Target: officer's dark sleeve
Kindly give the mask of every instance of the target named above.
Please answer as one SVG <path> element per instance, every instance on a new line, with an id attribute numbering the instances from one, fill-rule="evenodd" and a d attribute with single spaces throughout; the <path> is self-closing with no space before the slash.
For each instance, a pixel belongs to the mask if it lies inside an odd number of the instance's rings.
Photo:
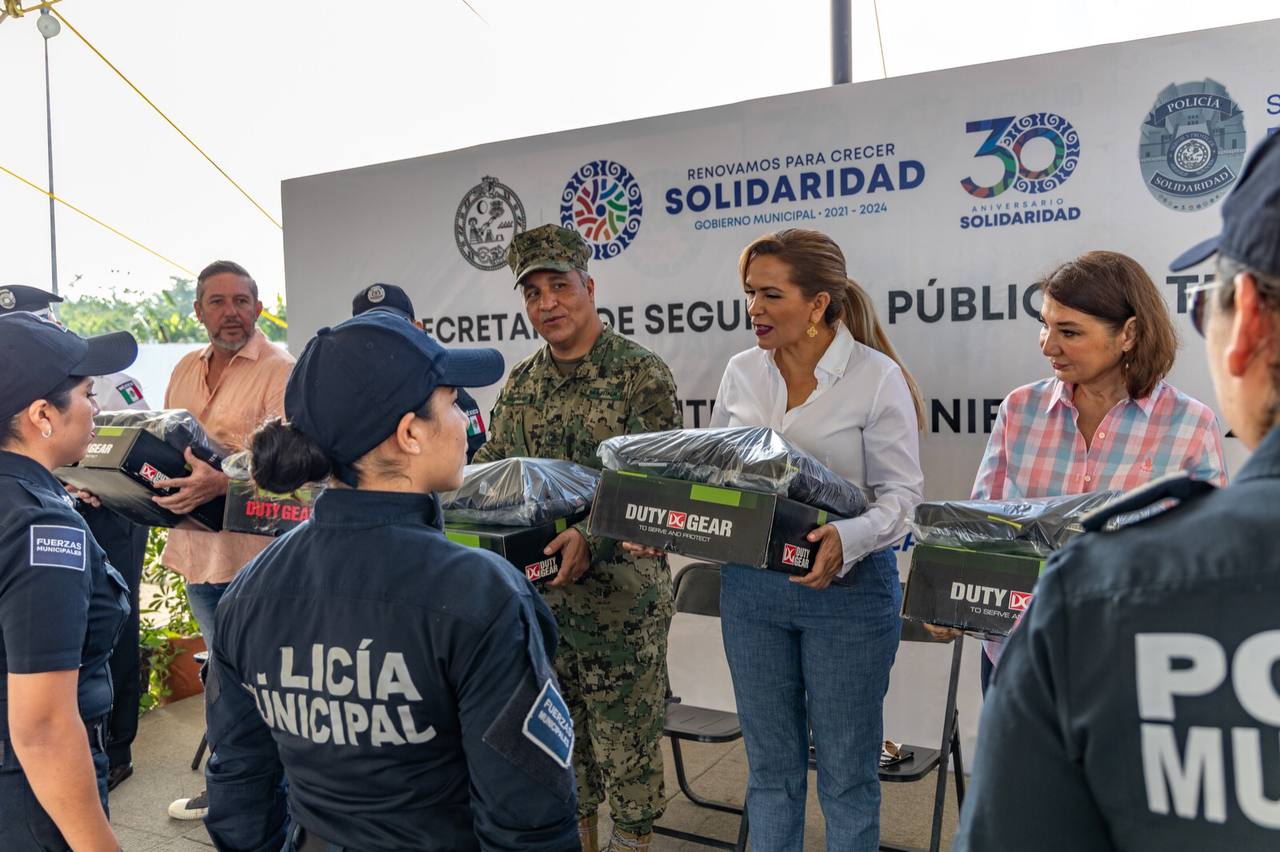
<path id="1" fill-rule="evenodd" d="M 477 464 L 501 460 L 519 454 L 516 432 L 517 425 L 509 415 L 505 402 L 506 390 L 504 386 L 491 412 L 485 443 L 477 449 L 471 460 L 472 464 Z"/>
<path id="2" fill-rule="evenodd" d="M 467 460 L 468 464 L 473 463 L 474 455 L 486 442 L 486 434 L 484 421 L 476 401 L 465 389 L 457 388 L 457 404 L 468 417 L 468 441 Z M 473 424 L 477 427 L 474 435 L 472 431 Z"/>
<path id="3" fill-rule="evenodd" d="M 576 823 L 576 789 L 571 765 L 572 729 L 550 663 L 555 641 L 543 632 L 555 630 L 551 614 L 539 595 L 513 596 L 474 645 L 472 654 L 457 666 L 455 675 L 464 748 L 469 770 L 475 834 L 484 850 L 578 850 Z M 562 714 L 568 727 L 556 729 L 555 719 Z"/>
<path id="4" fill-rule="evenodd" d="M 1033 848 L 1040 852 L 1105 852 L 1114 848 L 1104 819 L 1088 785 L 1077 744 L 1072 740 L 1067 661 L 1070 655 L 1067 607 L 1063 603 L 1060 572 L 1054 569 L 1071 550 L 1057 554 L 1037 584 L 1035 599 L 1021 628 L 1010 637 L 985 700 L 974 767 L 955 844 L 954 852 L 1022 852 Z M 1076 650 L 1096 654 L 1096 649 Z"/>
<path id="5" fill-rule="evenodd" d="M 206 711 L 207 735 L 211 753 L 206 765 L 206 781 L 210 807 L 204 821 L 216 848 L 225 852 L 274 852 L 281 849 L 285 841 L 286 800 L 282 788 L 283 772 L 270 731 L 257 712 L 254 699 L 232 667 L 223 662 L 222 641 L 225 628 L 221 623 L 206 671 Z"/>
<path id="6" fill-rule="evenodd" d="M 34 506 L 28 512 L 13 512 L 14 522 L 0 533 L 0 557 L 6 565 L 0 572 L 0 627 L 7 670 L 17 675 L 79 669 L 86 634 L 91 583 L 91 564 L 97 544 L 70 509 L 65 513 Z"/>

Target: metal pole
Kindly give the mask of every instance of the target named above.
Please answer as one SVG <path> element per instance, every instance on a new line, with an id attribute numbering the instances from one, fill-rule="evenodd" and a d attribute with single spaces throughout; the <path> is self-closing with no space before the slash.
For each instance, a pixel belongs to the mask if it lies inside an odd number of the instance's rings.
<path id="1" fill-rule="evenodd" d="M 51 105 L 49 64 L 48 45 L 49 39 L 45 37 L 44 42 L 44 49 L 46 100 L 48 175 L 50 238 L 52 293 L 58 295 L 57 251 L 56 246 L 56 206 L 53 198 L 54 190 L 54 174 L 52 140 Z"/>
<path id="2" fill-rule="evenodd" d="M 851 82 L 851 0 L 831 0 L 831 40 L 832 62 L 832 84 L 837 85 Z"/>

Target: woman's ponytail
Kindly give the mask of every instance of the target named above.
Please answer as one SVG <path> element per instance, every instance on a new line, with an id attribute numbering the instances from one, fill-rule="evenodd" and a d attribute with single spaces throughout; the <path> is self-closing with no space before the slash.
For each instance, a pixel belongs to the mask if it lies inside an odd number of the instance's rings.
<path id="1" fill-rule="evenodd" d="M 923 398 L 913 377 L 895 351 L 880 323 L 869 294 L 854 280 L 846 278 L 846 282 L 839 305 L 840 316 L 857 341 L 877 350 L 890 358 L 898 365 L 909 388 L 916 411 L 918 428 L 923 430 L 926 422 Z"/>
<path id="2" fill-rule="evenodd" d="M 256 430 L 251 441 L 251 471 L 253 479 L 262 488 L 273 493 L 289 493 L 309 482 L 322 481 L 334 473 L 335 462 L 310 438 L 276 416 L 269 420 Z"/>

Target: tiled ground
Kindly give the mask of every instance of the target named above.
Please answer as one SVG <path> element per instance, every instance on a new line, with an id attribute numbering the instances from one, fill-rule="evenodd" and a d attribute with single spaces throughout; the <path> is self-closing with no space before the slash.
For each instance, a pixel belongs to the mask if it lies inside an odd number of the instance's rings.
<path id="1" fill-rule="evenodd" d="M 178 822 L 167 817 L 166 809 L 170 800 L 200 791 L 203 777 L 189 768 L 203 728 L 202 698 L 196 697 L 152 712 L 143 718 L 134 751 L 135 774 L 111 795 L 112 821 L 126 852 L 207 852 L 212 846 L 201 822 Z M 685 757 L 691 783 L 698 794 L 740 804 L 746 777 L 745 753 L 740 742 L 728 745 L 685 745 Z M 934 786 L 932 777 L 921 783 L 885 785 L 882 813 L 883 840 L 890 843 L 924 847 L 928 842 Z M 737 820 L 733 816 L 699 808 L 680 795 L 667 750 L 667 788 L 672 797 L 662 824 L 688 831 L 730 839 L 737 836 Z M 806 823 L 806 850 L 825 849 L 821 815 L 811 782 Z M 956 823 L 956 811 L 952 787 L 944 820 L 943 850 L 949 847 Z M 705 849 L 659 836 L 652 847 L 657 852 Z"/>

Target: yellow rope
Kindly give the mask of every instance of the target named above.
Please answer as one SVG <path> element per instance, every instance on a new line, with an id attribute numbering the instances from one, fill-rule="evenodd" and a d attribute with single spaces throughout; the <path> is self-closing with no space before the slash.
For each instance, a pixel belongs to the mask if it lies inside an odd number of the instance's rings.
<path id="1" fill-rule="evenodd" d="M 13 177 L 45 196 L 72 210 L 156 257 L 195 278 L 196 274 L 180 264 L 163 255 L 85 211 L 5 167 L 0 164 L 0 170 Z"/>
<path id="2" fill-rule="evenodd" d="M 150 106 L 186 141 L 203 157 L 275 226 L 282 229 L 282 225 L 217 163 L 184 132 L 152 101 L 71 24 L 64 16 L 46 2 L 40 6 L 46 8 L 64 24 L 138 95 Z"/>
<path id="3" fill-rule="evenodd" d="M 198 278 L 195 272 L 163 255 L 101 220 L 4 166 L 0 164 L 0 171 L 9 175 L 43 195 L 68 208 L 167 263 L 184 272 L 193 279 Z M 288 323 L 264 309 L 261 316 L 281 328 L 288 328 Z"/>

